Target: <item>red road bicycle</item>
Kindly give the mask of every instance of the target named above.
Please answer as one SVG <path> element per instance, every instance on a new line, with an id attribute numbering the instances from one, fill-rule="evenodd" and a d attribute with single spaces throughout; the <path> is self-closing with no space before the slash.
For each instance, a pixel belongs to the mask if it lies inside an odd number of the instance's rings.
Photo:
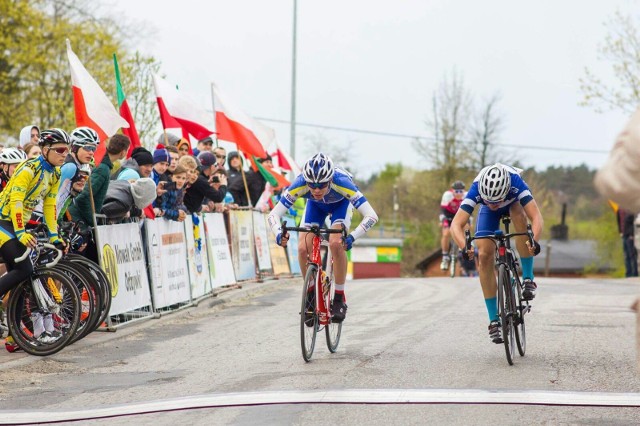
<path id="1" fill-rule="evenodd" d="M 314 351 L 317 333 L 324 328 L 326 336 L 327 346 L 331 353 L 336 353 L 341 336 L 342 322 L 333 322 L 330 313 L 335 291 L 333 271 L 333 263 L 330 252 L 327 247 L 326 267 L 323 269 L 321 246 L 327 246 L 329 241 L 325 235 L 333 233 L 341 233 L 343 242 L 347 235 L 346 228 L 343 224 L 342 229 L 327 229 L 314 225 L 307 227 L 288 227 L 283 222 L 282 227 L 282 235 L 285 235 L 288 231 L 303 232 L 314 234 L 311 251 L 307 250 L 310 254 L 307 260 L 307 270 L 305 275 L 302 296 L 300 316 L 300 333 L 302 354 L 305 361 L 310 361 Z"/>

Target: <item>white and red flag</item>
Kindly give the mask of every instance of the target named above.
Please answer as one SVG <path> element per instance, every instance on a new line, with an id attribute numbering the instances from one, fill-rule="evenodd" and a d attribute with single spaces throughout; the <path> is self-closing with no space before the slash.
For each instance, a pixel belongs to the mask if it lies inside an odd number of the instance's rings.
<path id="1" fill-rule="evenodd" d="M 67 53 L 70 67 L 73 90 L 74 106 L 77 127 L 86 126 L 95 130 L 100 137 L 101 142 L 113 135 L 121 128 L 128 128 L 129 124 L 120 115 L 99 85 L 85 68 L 71 48 L 70 43 L 67 39 Z M 94 157 L 97 165 L 106 152 L 105 143 L 100 143 Z"/>
<path id="2" fill-rule="evenodd" d="M 214 131 L 215 125 L 212 115 L 177 89 L 165 80 L 154 74 L 153 79 L 156 96 L 160 112 L 162 123 L 164 128 L 170 128 L 177 127 L 176 124 L 196 139 L 201 140 L 215 133 Z"/>
<path id="3" fill-rule="evenodd" d="M 237 144 L 239 150 L 250 156 L 255 156 L 259 158 L 266 158 L 266 148 L 270 146 L 275 139 L 275 134 L 274 130 L 248 115 L 238 107 L 224 95 L 216 85 L 212 84 L 214 100 L 216 129 L 219 139 Z"/>

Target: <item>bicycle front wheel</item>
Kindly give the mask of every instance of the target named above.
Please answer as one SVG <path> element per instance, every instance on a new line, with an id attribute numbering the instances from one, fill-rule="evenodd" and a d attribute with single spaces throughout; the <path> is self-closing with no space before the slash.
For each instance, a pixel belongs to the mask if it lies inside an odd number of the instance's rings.
<path id="1" fill-rule="evenodd" d="M 336 352 L 340 341 L 342 326 L 343 322 L 334 322 L 330 321 L 328 325 L 325 328 L 326 340 L 328 349 L 332 353 Z M 327 306 L 330 308 L 332 305 L 335 294 L 335 284 L 333 276 L 331 276 L 329 283 L 330 288 L 328 290 L 326 300 Z"/>
<path id="2" fill-rule="evenodd" d="M 301 346 L 303 358 L 306 362 L 310 362 L 314 350 L 319 324 L 316 306 L 316 290 L 315 285 L 317 281 L 318 268 L 314 265 L 310 265 L 307 270 L 305 277 L 302 294 L 300 317 L 300 328 Z"/>
<path id="3" fill-rule="evenodd" d="M 518 276 L 514 276 L 513 288 L 514 300 L 514 307 L 515 335 L 518 351 L 520 356 L 524 356 L 526 351 L 526 332 L 524 316 L 528 307 L 522 299 L 522 285 Z"/>
<path id="4" fill-rule="evenodd" d="M 513 361 L 515 354 L 515 345 L 514 347 L 515 336 L 513 320 L 513 312 L 511 308 L 513 299 L 513 294 L 508 272 L 504 264 L 500 264 L 498 270 L 498 309 L 502 327 L 503 340 L 505 348 L 506 357 L 509 365 L 513 365 Z"/>
<path id="5" fill-rule="evenodd" d="M 36 269 L 29 280 L 24 281 L 11 291 L 8 303 L 7 314 L 7 319 L 11 335 L 18 346 L 26 352 L 32 355 L 43 356 L 51 355 L 59 351 L 67 345 L 75 335 L 79 323 L 82 310 L 80 294 L 75 284 L 62 272 L 52 269 Z M 34 333 L 40 333 L 42 328 L 47 332 L 37 337 Z M 46 339 L 41 336 L 49 334 Z"/>

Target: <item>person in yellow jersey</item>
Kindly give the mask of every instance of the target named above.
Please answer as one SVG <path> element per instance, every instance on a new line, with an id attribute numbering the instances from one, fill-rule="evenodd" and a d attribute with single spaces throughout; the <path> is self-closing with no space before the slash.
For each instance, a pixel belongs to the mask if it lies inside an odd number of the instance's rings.
<path id="1" fill-rule="evenodd" d="M 25 224 L 29 219 L 33 210 L 39 202 L 43 199 L 43 212 L 50 242 L 63 249 L 65 244 L 58 234 L 58 227 L 56 219 L 56 200 L 60 177 L 60 168 L 69 152 L 70 136 L 63 130 L 55 128 L 41 132 L 39 143 L 42 151 L 40 156 L 26 161 L 20 164 L 0 195 L 0 254 L 5 260 L 8 272 L 0 278 L 0 298 L 32 274 L 33 266 L 29 258 L 15 263 L 15 259 L 24 254 L 28 247 L 35 247 L 36 243 L 35 237 L 25 231 Z M 42 319 L 38 318 L 37 325 L 34 321 L 34 335 L 46 344 L 56 338 L 46 331 L 46 317 L 43 326 Z"/>

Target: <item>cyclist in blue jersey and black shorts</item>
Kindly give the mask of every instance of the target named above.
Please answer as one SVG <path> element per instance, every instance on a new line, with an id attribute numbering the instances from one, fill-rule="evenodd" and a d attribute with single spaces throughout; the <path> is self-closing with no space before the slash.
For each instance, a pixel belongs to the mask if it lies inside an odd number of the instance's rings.
<path id="1" fill-rule="evenodd" d="M 540 211 L 527 184 L 519 175 L 523 170 L 497 163 L 482 169 L 474 181 L 451 224 L 451 232 L 455 242 L 466 256 L 473 258 L 473 250 L 466 251 L 464 229 L 477 204 L 480 206 L 476 221 L 475 236 L 491 235 L 500 228 L 500 218 L 506 215 L 510 217 L 516 232 L 526 232 L 527 222 L 531 223 L 534 236 L 534 246 L 530 245 L 526 236 L 516 237 L 516 246 L 521 258 L 524 288 L 523 295 L 524 300 L 531 300 L 535 297 L 537 286 L 534 281 L 533 266 L 533 257 L 540 252 L 539 240 L 543 229 L 543 219 Z M 501 328 L 497 307 L 497 283 L 494 269 L 495 255 L 495 246 L 492 241 L 485 239 L 476 240 L 478 252 L 478 267 L 480 280 L 490 321 L 489 334 L 493 343 L 502 343 Z"/>
<path id="2" fill-rule="evenodd" d="M 335 282 L 335 298 L 331 309 L 332 321 L 337 322 L 343 321 L 346 315 L 347 307 L 344 297 L 347 266 L 347 257 L 345 251 L 350 250 L 354 241 L 374 226 L 378 219 L 377 214 L 355 184 L 350 174 L 334 165 L 331 159 L 323 153 L 318 153 L 308 160 L 304 166 L 302 172 L 282 195 L 279 201 L 268 217 L 268 222 L 278 244 L 285 247 L 289 238 L 288 234 L 282 234 L 280 219 L 293 205 L 298 198 L 304 198 L 308 200 L 300 226 L 323 225 L 329 215 L 331 222 L 331 228 L 341 229 L 343 223 L 349 230 L 352 208 L 355 207 L 364 217 L 359 224 L 347 237 L 343 245 L 341 234 L 329 234 L 329 249 L 333 258 Z M 302 233 L 299 241 L 298 255 L 303 277 L 306 273 L 307 247 L 311 247 L 313 233 Z"/>

